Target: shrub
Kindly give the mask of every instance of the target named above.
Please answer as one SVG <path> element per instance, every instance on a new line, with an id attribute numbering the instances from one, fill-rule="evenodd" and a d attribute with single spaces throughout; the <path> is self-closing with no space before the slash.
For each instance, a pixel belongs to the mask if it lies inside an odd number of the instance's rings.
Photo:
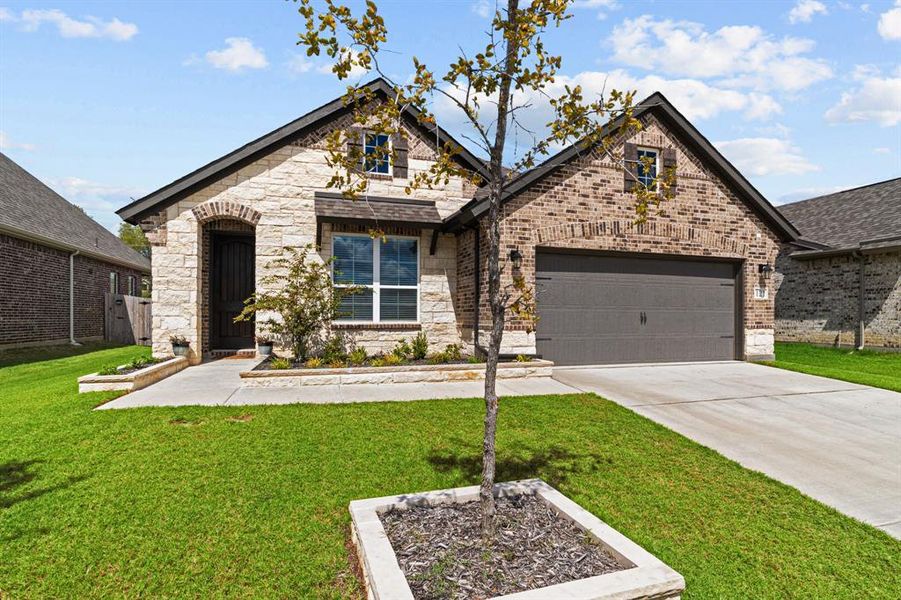
<path id="1" fill-rule="evenodd" d="M 411 346 L 407 343 L 405 339 L 400 339 L 392 350 L 391 354 L 398 357 L 402 359 L 406 359 L 412 352 Z"/>
<path id="2" fill-rule="evenodd" d="M 362 365 L 367 361 L 368 357 L 365 347 L 361 346 L 356 348 L 348 354 L 347 360 L 349 364 L 354 365 Z"/>
<path id="3" fill-rule="evenodd" d="M 392 353 L 385 356 L 383 360 L 383 366 L 396 366 L 404 364 L 407 362 L 405 357 L 399 355 L 394 353 Z"/>
<path id="4" fill-rule="evenodd" d="M 256 320 L 258 325 L 287 342 L 297 360 L 307 359 L 319 340 L 328 335 L 332 322 L 341 316 L 339 308 L 343 297 L 360 292 L 358 287 L 333 287 L 330 261 L 319 261 L 311 244 L 300 249 L 289 247 L 285 249 L 286 255 L 266 264 L 267 274 L 260 278 L 259 289 L 274 289 L 278 291 L 259 291 L 245 301 L 244 309 L 234 321 L 251 321 L 260 310 L 267 314 L 268 318 Z M 268 315 L 276 313 L 277 318 Z"/>
<path id="5" fill-rule="evenodd" d="M 427 360 L 428 364 L 443 364 L 449 361 L 447 354 L 444 352 L 439 352 L 428 355 Z"/>
<path id="6" fill-rule="evenodd" d="M 516 362 L 520 362 L 522 363 L 527 362 L 531 362 L 532 358 L 528 356 L 523 354 L 518 354 L 515 358 Z"/>
<path id="7" fill-rule="evenodd" d="M 129 367 L 136 370 L 140 369 L 153 364 L 157 362 L 157 361 L 151 358 L 145 357 L 137 357 L 129 363 Z"/>
<path id="8" fill-rule="evenodd" d="M 327 363 L 328 368 L 342 368 L 346 366 L 346 364 L 343 360 L 337 359 L 336 359 Z"/>
<path id="9" fill-rule="evenodd" d="M 472 355 L 467 357 L 466 361 L 471 364 L 480 364 L 486 361 L 483 360 L 483 359 L 478 356 L 474 355 Z"/>
<path id="10" fill-rule="evenodd" d="M 321 356 L 323 363 L 342 362 L 347 358 L 346 341 L 343 334 L 337 333 L 329 338 L 323 346 Z"/>
<path id="11" fill-rule="evenodd" d="M 413 359 L 419 360 L 427 358 L 428 353 L 428 339 L 426 333 L 421 331 L 412 339 L 411 351 Z"/>
<path id="12" fill-rule="evenodd" d="M 184 336 L 178 335 L 172 335 L 169 339 L 171 345 L 176 346 L 189 346 L 190 342 Z"/>
<path id="13" fill-rule="evenodd" d="M 444 352 L 447 358 L 447 361 L 458 361 L 462 359 L 462 346 L 458 344 L 448 344 L 445 349 Z"/>
<path id="14" fill-rule="evenodd" d="M 283 370 L 292 368 L 292 363 L 289 359 L 285 358 L 273 358 L 270 362 L 270 368 L 276 370 Z"/>
<path id="15" fill-rule="evenodd" d="M 107 365 L 102 368 L 98 371 L 98 375 L 114 375 L 119 374 L 118 366 L 114 365 Z"/>
<path id="16" fill-rule="evenodd" d="M 312 357 L 305 362 L 304 365 L 307 368 L 317 368 L 321 367 L 323 362 L 322 359 L 316 357 Z"/>
<path id="17" fill-rule="evenodd" d="M 374 367 L 381 367 L 386 365 L 385 361 L 386 357 L 382 354 L 373 357 L 370 361 L 370 365 Z"/>

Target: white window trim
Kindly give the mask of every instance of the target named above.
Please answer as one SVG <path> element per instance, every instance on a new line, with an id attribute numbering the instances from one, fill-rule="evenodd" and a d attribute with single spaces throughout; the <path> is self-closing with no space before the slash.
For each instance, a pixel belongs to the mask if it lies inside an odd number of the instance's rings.
<path id="1" fill-rule="evenodd" d="M 362 146 L 363 150 L 362 165 L 362 170 L 367 174 L 382 176 L 388 176 L 393 177 L 393 160 L 391 160 L 393 153 L 393 142 L 391 136 L 387 134 L 378 134 L 370 130 L 363 130 L 362 135 Z M 371 135 L 386 135 L 388 139 L 388 173 L 383 173 L 366 169 L 366 156 L 367 136 Z"/>
<path id="2" fill-rule="evenodd" d="M 636 152 L 655 152 L 655 178 L 659 177 L 661 172 L 661 157 L 662 153 L 660 149 L 655 148 L 651 147 L 640 146 L 636 148 Z M 639 157 L 637 165 L 641 165 L 641 157 Z M 638 179 L 638 183 L 644 184 L 639 177 Z M 636 175 L 637 173 L 637 166 L 636 168 Z"/>
<path id="3" fill-rule="evenodd" d="M 334 249 L 335 239 L 339 237 L 361 237 L 373 240 L 373 283 L 369 285 L 341 284 L 334 283 L 334 260 L 331 264 L 331 273 L 333 285 L 337 288 L 354 287 L 363 287 L 372 290 L 373 306 L 373 319 L 369 321 L 342 319 L 334 320 L 335 324 L 360 325 L 391 324 L 395 323 L 408 324 L 420 324 L 421 298 L 420 300 L 421 274 L 422 269 L 421 260 L 421 249 L 422 243 L 420 237 L 415 236 L 393 235 L 384 236 L 388 239 L 404 239 L 416 241 L 417 284 L 415 286 L 381 285 L 380 280 L 380 262 L 381 242 L 379 238 L 371 238 L 370 234 L 352 233 L 333 233 L 331 239 L 331 257 L 335 256 Z M 380 320 L 380 292 L 383 287 L 387 289 L 416 289 L 416 316 L 415 321 L 401 320 Z"/>

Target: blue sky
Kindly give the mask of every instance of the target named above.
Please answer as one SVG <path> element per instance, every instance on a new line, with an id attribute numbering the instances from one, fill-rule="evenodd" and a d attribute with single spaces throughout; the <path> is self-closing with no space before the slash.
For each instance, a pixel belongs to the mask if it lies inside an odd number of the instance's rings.
<path id="1" fill-rule="evenodd" d="M 339 95 L 344 88 L 328 71 L 326 60 L 306 57 L 294 44 L 302 23 L 292 2 L 0 2 L 0 149 L 112 230 L 119 224 L 113 210 Z M 580 82 L 591 94 L 605 85 L 638 90 L 642 96 L 660 89 L 775 204 L 901 176 L 901 0 L 862 3 L 807 0 L 742 2 L 583 0 L 576 3 L 574 18 L 545 38 L 550 49 L 564 56 L 561 83 Z M 394 1 L 378 2 L 391 31 L 387 70 L 402 81 L 414 54 L 437 70 L 454 58 L 456 48 L 480 49 L 494 0 Z M 440 102 L 435 108 L 446 127 L 459 132 L 458 122 Z M 547 108 L 537 105 L 530 116 L 535 125 L 545 122 Z"/>

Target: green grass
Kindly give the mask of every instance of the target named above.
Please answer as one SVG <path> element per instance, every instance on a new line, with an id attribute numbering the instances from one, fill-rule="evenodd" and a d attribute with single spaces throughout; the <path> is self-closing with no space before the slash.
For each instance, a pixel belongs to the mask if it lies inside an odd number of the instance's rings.
<path id="1" fill-rule="evenodd" d="M 347 559 L 348 503 L 352 499 L 473 484 L 479 479 L 482 403 L 477 400 L 314 406 L 137 409 L 91 412 L 114 393 L 76 394 L 75 378 L 107 364 L 128 362 L 146 349 L 94 349 L 54 349 L 52 359 L 28 363 L 41 355 L 0 355 L 0 412 L 0 597 L 354 597 L 359 588 Z M 686 598 L 894 598 L 901 587 L 901 544 L 887 536 L 605 400 L 589 395 L 503 399 L 499 435 L 499 481 L 540 476 L 681 572 L 689 583 Z"/>
<path id="2" fill-rule="evenodd" d="M 775 347 L 776 360 L 765 364 L 791 370 L 901 392 L 901 352 L 879 352 L 868 350 L 860 351 L 817 346 L 799 343 L 777 343 Z"/>

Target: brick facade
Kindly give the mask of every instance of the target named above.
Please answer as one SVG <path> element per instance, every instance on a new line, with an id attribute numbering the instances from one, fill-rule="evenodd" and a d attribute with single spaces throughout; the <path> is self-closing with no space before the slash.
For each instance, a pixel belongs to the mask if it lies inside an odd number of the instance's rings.
<path id="1" fill-rule="evenodd" d="M 744 285 L 743 318 L 746 356 L 760 357 L 773 354 L 773 299 L 772 280 L 758 275 L 758 264 L 774 264 L 780 242 L 769 227 L 683 144 L 654 117 L 645 117 L 645 128 L 628 141 L 644 146 L 660 149 L 675 148 L 677 157 L 678 191 L 675 200 L 664 202 L 665 216 L 651 216 L 646 224 L 635 226 L 634 197 L 625 191 L 622 169 L 607 157 L 594 153 L 573 160 L 532 185 L 504 205 L 501 246 L 502 259 L 515 247 L 523 254 L 522 271 L 530 285 L 535 286 L 536 248 L 577 249 L 720 258 L 741 261 Z M 473 305 L 472 260 L 474 232 L 465 232 L 458 245 L 459 301 L 465 312 Z M 523 323 L 510 319 L 505 328 L 504 353 L 535 352 L 534 334 L 527 334 Z M 485 330 L 490 322 L 487 301 L 486 234 L 482 231 L 482 259 L 480 329 Z M 767 300 L 755 300 L 754 286 L 768 287 Z M 512 285 L 512 275 L 509 268 L 504 271 L 502 286 Z"/>
<path id="2" fill-rule="evenodd" d="M 855 346 L 859 316 L 860 272 L 860 259 L 849 254 L 814 259 L 800 260 L 791 257 L 791 249 L 786 247 L 777 260 L 775 280 L 777 292 L 775 308 L 776 340 L 845 346 Z M 864 346 L 901 348 L 901 253 L 864 254 Z"/>
<path id="3" fill-rule="evenodd" d="M 758 265 L 774 263 L 779 243 L 777 235 L 713 172 L 653 116 L 645 115 L 646 127 L 632 142 L 661 149 L 675 148 L 679 181 L 677 199 L 666 203 L 666 216 L 653 216 L 645 226 L 634 227 L 633 197 L 623 191 L 623 173 L 609 159 L 593 154 L 578 158 L 530 186 L 504 206 L 502 257 L 515 247 L 523 253 L 523 271 L 534 286 L 536 247 L 569 248 L 723 258 L 742 264 L 745 355 L 757 357 L 773 354 L 773 279 L 758 275 Z M 257 286 L 268 262 L 281 255 L 283 247 L 316 243 L 317 231 L 313 194 L 326 190 L 331 174 L 323 137 L 334 128 L 346 128 L 351 122 L 344 116 L 299 139 L 285 141 L 267 155 L 205 186 L 143 221 L 154 247 L 153 348 L 155 356 L 170 354 L 168 337 L 176 333 L 191 340 L 193 361 L 209 350 L 207 312 L 205 220 L 232 220 L 252 229 L 255 237 Z M 456 235 L 440 234 L 434 255 L 430 254 L 431 230 L 388 230 L 420 237 L 420 323 L 413 325 L 363 325 L 344 328 L 354 340 L 372 352 L 386 349 L 402 338 L 409 338 L 419 330 L 426 331 L 433 345 L 473 342 L 475 232 L 470 229 Z M 470 200 L 476 190 L 464 180 L 454 179 L 433 190 L 417 190 L 412 197 L 434 201 L 441 217 L 448 217 Z M 430 141 L 409 129 L 408 177 L 430 166 L 435 157 Z M 535 353 L 535 340 L 521 322 L 509 321 L 503 352 Z M 404 197 L 408 178 L 372 178 L 369 193 L 374 196 Z M 334 226 L 322 224 L 320 258 L 329 259 Z M 481 330 L 488 326 L 486 276 L 482 274 Z M 481 270 L 485 272 L 486 236 L 481 235 Z M 754 287 L 768 288 L 767 299 L 754 299 Z M 341 226 L 340 230 L 362 230 L 357 226 Z M 509 269 L 505 274 L 505 284 L 511 283 Z"/>
<path id="4" fill-rule="evenodd" d="M 42 343 L 55 343 L 69 341 L 69 253 L 18 238 L 0 234 L 0 339 L 0 347 Z M 118 273 L 119 293 L 127 293 L 127 277 L 134 276 L 139 287 L 142 275 L 138 271 L 83 256 L 75 256 L 75 336 L 77 340 L 102 339 L 104 331 L 103 294 L 110 291 L 110 272 Z"/>

